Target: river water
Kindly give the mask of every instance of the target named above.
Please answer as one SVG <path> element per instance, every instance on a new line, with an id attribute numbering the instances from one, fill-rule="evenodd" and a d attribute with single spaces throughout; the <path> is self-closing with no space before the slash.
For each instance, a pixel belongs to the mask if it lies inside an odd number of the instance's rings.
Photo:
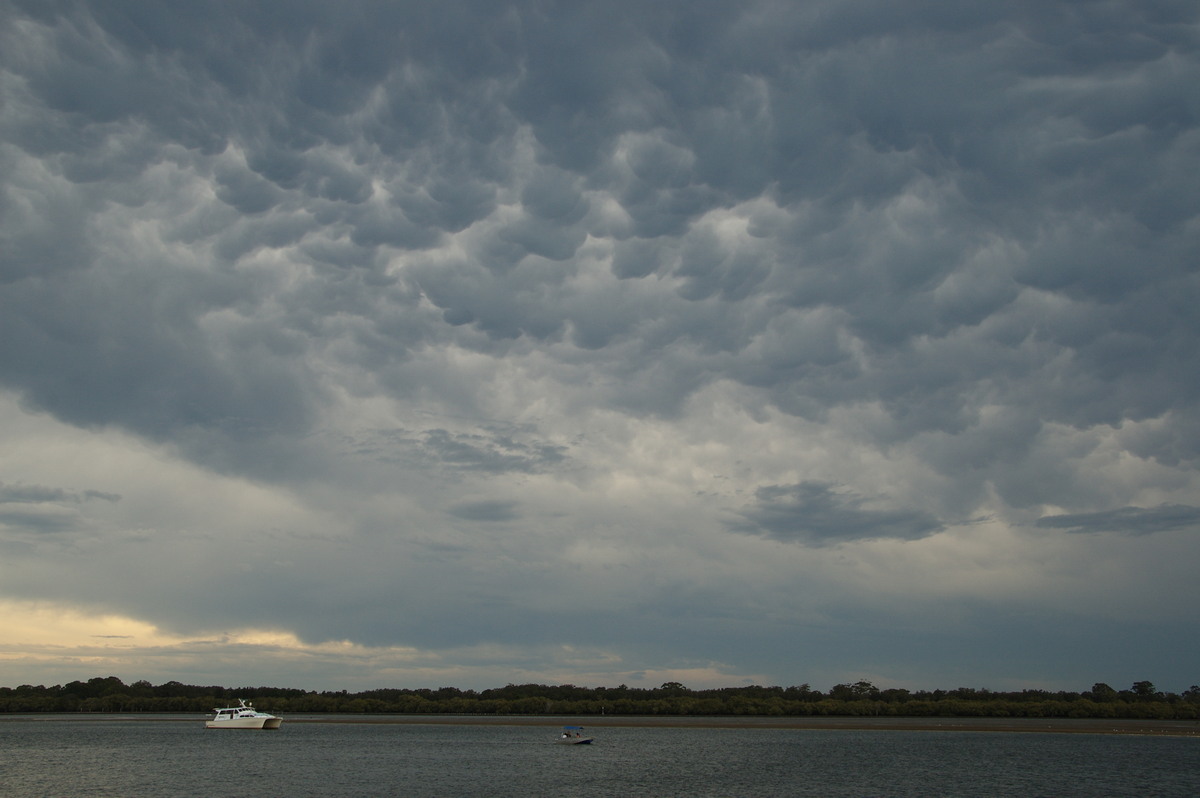
<path id="1" fill-rule="evenodd" d="M 1200 796 L 1200 738 L 1156 736 L 941 731 L 619 727 L 594 728 L 596 743 L 588 746 L 556 746 L 553 726 L 286 722 L 279 731 L 206 730 L 201 720 L 57 719 L 9 719 L 0 721 L 0 794 L 9 798 L 45 798 L 49 796 L 212 796 L 216 795 L 505 797 L 764 796 L 1024 796 Z"/>

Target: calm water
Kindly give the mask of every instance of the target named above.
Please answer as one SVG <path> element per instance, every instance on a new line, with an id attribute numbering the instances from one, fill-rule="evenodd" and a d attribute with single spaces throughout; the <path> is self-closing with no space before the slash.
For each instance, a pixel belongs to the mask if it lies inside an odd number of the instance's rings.
<path id="1" fill-rule="evenodd" d="M 590 746 L 555 746 L 552 727 L 291 723 L 276 732 L 209 731 L 196 721 L 70 720 L 0 720 L 0 793 L 8 798 L 60 796 L 161 796 L 264 795 L 313 796 L 556 796 L 689 796 L 1070 796 L 1200 796 L 1200 739 L 1077 734 L 684 728 L 595 728 L 597 742 Z"/>

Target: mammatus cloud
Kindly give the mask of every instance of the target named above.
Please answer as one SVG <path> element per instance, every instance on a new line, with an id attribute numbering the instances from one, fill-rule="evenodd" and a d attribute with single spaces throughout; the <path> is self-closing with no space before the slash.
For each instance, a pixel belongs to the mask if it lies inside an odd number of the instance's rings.
<path id="1" fill-rule="evenodd" d="M 1200 609 L 1189 530 L 1200 499 L 1199 151 L 1200 9 L 1183 0 L 967 5 L 949 0 L 608 4 L 353 2 L 279 9 L 273 2 L 161 7 L 136 0 L 0 0 L 0 597 L 147 625 L 181 646 L 270 630 L 310 656 L 294 678 L 337 690 L 341 676 L 470 680 L 479 688 L 522 679 L 631 683 L 637 673 L 821 684 L 856 680 L 1065 687 L 1146 679 L 1186 688 L 1197 652 L 1176 642 Z M 225 660 L 234 683 L 251 649 L 228 643 Z M 421 667 L 387 665 L 398 651 Z M 1112 653 L 1114 635 L 1139 642 Z"/>

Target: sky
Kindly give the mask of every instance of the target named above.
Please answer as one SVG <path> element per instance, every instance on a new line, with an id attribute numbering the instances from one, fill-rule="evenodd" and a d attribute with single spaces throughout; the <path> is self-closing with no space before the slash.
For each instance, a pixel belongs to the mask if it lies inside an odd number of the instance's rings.
<path id="1" fill-rule="evenodd" d="M 0 686 L 97 678 L 321 690 L 562 684 L 615 687 L 875 684 L 880 687 L 1087 690 L 1096 682 L 1183 691 L 1200 678 L 1200 60 L 1200 6 L 1192 0 L 1131 0 L 964 3 L 954 0 L 209 2 L 0 0 Z"/>

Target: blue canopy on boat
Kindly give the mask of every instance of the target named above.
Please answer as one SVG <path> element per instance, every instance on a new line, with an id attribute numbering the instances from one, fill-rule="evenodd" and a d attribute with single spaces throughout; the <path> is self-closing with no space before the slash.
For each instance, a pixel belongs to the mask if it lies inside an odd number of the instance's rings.
<path id="1" fill-rule="evenodd" d="M 562 728 L 566 729 L 571 730 L 581 730 L 584 728 L 581 726 L 565 726 Z"/>

